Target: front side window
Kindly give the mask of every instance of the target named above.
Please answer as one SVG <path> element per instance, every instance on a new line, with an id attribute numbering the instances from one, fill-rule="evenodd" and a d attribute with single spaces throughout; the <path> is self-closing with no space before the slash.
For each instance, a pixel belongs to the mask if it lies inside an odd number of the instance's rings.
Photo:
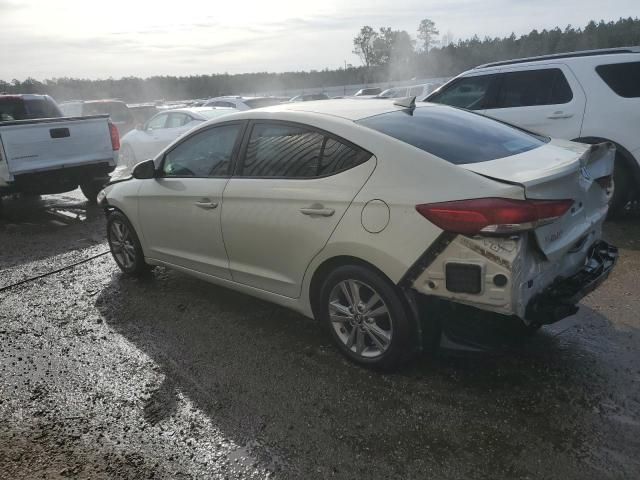
<path id="1" fill-rule="evenodd" d="M 629 63 L 622 63 L 596 66 L 596 71 L 605 83 L 618 95 L 625 98 L 640 98 L 640 62 L 631 62 Z"/>
<path id="2" fill-rule="evenodd" d="M 436 105 L 407 110 L 399 110 L 370 117 L 357 121 L 361 125 L 371 128 L 429 153 L 454 164 L 467 164 L 488 161 L 521 153 L 540 147 L 549 141 L 548 137 L 537 136 L 481 115 L 459 109 Z"/>
<path id="3" fill-rule="evenodd" d="M 165 128 L 166 122 L 167 122 L 168 114 L 161 114 L 151 119 L 147 125 L 147 129 L 150 130 L 154 130 L 161 129 Z"/>
<path id="4" fill-rule="evenodd" d="M 224 101 L 216 101 L 211 104 L 208 106 L 221 107 L 230 108 L 234 108 L 237 106 L 233 103 Z"/>
<path id="5" fill-rule="evenodd" d="M 355 166 L 368 160 L 371 156 L 368 152 L 335 139 L 323 133 L 297 126 L 287 125 L 259 123 L 253 127 L 246 151 L 244 162 L 240 174 L 246 177 L 307 178 L 312 178 L 331 175 Z"/>
<path id="6" fill-rule="evenodd" d="M 484 109 L 489 99 L 491 87 L 496 75 L 480 75 L 478 76 L 464 77 L 455 81 L 450 85 L 445 87 L 427 100 L 430 102 L 439 103 L 472 110 Z"/>
<path id="7" fill-rule="evenodd" d="M 501 74 L 502 82 L 495 104 L 486 108 L 508 108 L 551 105 L 564 104 L 570 102 L 573 97 L 571 89 L 562 71 L 556 67 L 551 69 L 531 70 L 512 72 Z"/>
<path id="8" fill-rule="evenodd" d="M 201 131 L 183 141 L 165 155 L 162 170 L 164 177 L 199 177 L 222 176 L 228 175 L 234 148 L 241 128 L 239 124 L 220 126 Z"/>

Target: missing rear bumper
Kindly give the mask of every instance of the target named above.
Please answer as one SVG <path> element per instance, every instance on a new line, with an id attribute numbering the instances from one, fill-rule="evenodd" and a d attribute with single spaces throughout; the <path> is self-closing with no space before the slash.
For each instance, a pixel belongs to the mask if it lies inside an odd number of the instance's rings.
<path id="1" fill-rule="evenodd" d="M 528 322 L 537 325 L 551 324 L 576 313 L 579 309 L 576 305 L 580 299 L 590 293 L 606 280 L 613 269 L 618 257 L 618 248 L 603 241 L 599 241 L 592 246 L 586 259 L 584 267 L 572 276 L 555 280 L 552 284 L 531 300 L 526 309 L 525 317 Z"/>

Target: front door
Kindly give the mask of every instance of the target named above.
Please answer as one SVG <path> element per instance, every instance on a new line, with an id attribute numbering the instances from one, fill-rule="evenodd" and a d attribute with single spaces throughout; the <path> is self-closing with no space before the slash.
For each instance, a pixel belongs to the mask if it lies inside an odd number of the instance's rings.
<path id="1" fill-rule="evenodd" d="M 273 122 L 255 122 L 252 127 L 242 160 L 236 175 L 230 180 L 224 193 L 222 216 L 223 232 L 233 280 L 240 283 L 293 298 L 300 296 L 302 280 L 307 267 L 315 255 L 321 251 L 346 210 L 375 167 L 375 158 L 369 153 L 345 141 L 296 124 Z"/>
<path id="2" fill-rule="evenodd" d="M 223 243 L 221 227 L 222 194 L 228 181 L 232 157 L 242 126 L 239 122 L 213 127 L 188 136 L 166 153 L 162 161 L 159 178 L 144 181 L 139 193 L 139 217 L 149 257 L 217 277 L 229 279 L 228 260 Z"/>

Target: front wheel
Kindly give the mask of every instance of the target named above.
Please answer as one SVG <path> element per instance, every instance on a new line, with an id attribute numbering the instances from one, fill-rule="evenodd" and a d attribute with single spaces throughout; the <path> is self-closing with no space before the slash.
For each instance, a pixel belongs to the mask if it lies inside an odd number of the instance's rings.
<path id="1" fill-rule="evenodd" d="M 150 269 L 149 265 L 145 262 L 144 255 L 141 244 L 133 227 L 125 216 L 121 213 L 116 211 L 109 214 L 107 225 L 107 236 L 109 245 L 113 257 L 120 269 L 126 274 L 134 276 L 140 276 L 148 272 Z"/>
<path id="2" fill-rule="evenodd" d="M 357 265 L 337 267 L 326 279 L 320 292 L 320 317 L 327 326 L 339 349 L 351 360 L 361 365 L 389 370 L 398 366 L 414 352 L 417 339 L 417 329 L 414 320 L 396 287 L 387 279 L 372 269 Z"/>

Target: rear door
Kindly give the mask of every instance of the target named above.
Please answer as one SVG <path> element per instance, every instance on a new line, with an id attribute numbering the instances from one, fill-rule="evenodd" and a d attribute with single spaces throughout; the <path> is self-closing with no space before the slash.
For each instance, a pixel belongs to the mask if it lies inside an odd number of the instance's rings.
<path id="1" fill-rule="evenodd" d="M 510 68 L 503 68 L 499 76 L 499 87 L 494 101 L 486 105 L 483 114 L 530 130 L 557 138 L 572 139 L 579 137 L 585 108 L 586 98 L 581 87 L 570 70 L 562 64 L 551 64 L 542 66 Z"/>
<path id="2" fill-rule="evenodd" d="M 221 215 L 222 193 L 229 178 L 231 160 L 238 147 L 238 141 L 243 124 L 236 122 L 217 126 L 197 132 L 175 146 L 165 154 L 161 167 L 161 175 L 157 178 L 144 180 L 138 194 L 139 219 L 147 248 L 147 255 L 156 259 L 220 278 L 230 278 L 227 255 L 224 246 L 220 222 Z"/>
<path id="3" fill-rule="evenodd" d="M 371 154 L 340 138 L 298 124 L 258 121 L 251 124 L 236 173 L 225 188 L 222 215 L 222 228 L 234 281 L 257 288 L 293 298 L 299 297 L 304 272 L 314 256 L 321 251 L 346 210 L 375 167 L 375 159 Z"/>

